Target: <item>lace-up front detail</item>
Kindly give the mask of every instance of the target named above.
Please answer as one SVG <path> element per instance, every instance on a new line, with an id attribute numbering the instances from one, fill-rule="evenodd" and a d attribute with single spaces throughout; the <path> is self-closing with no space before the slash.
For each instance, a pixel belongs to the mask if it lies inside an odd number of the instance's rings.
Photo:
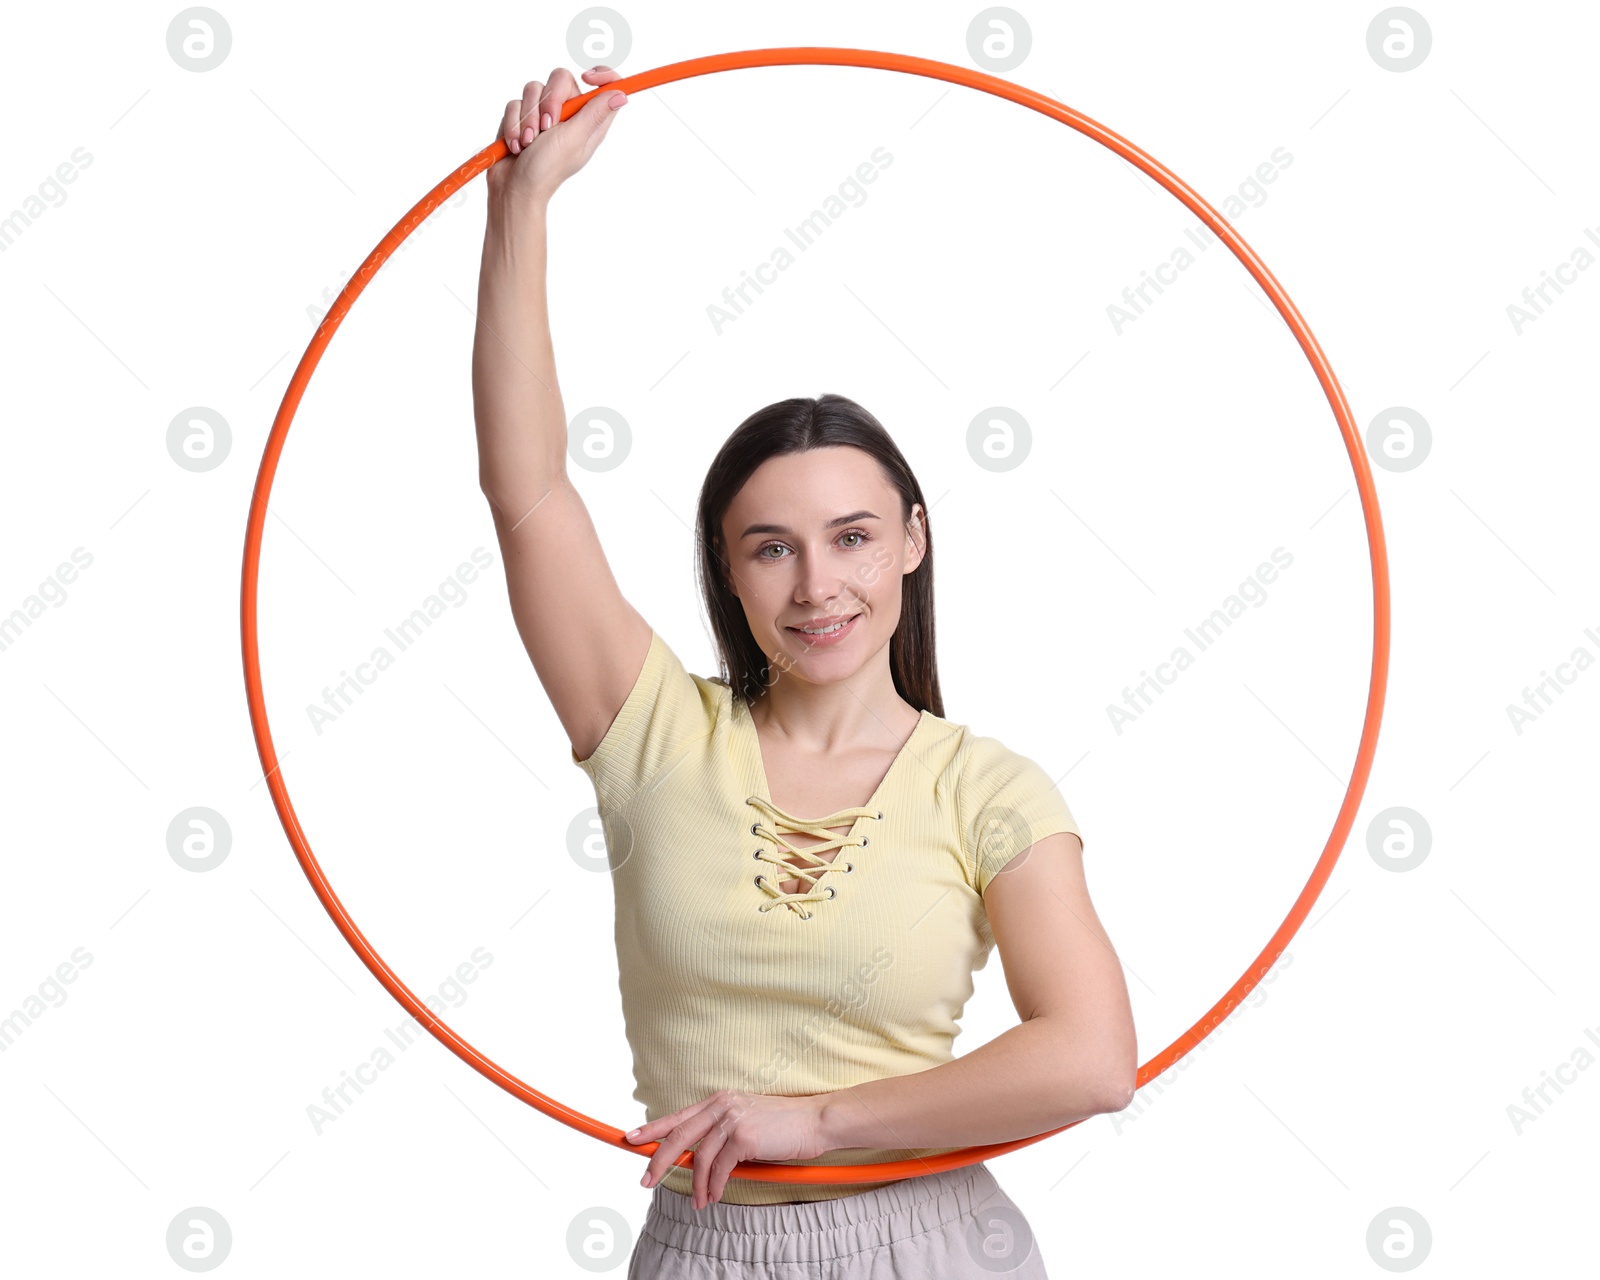
<path id="1" fill-rule="evenodd" d="M 761 912 L 785 904 L 805 919 L 811 919 L 811 909 L 805 904 L 834 898 L 834 886 L 819 884 L 828 873 L 849 874 L 854 864 L 836 857 L 831 861 L 817 855 L 828 851 L 868 845 L 869 837 L 853 834 L 857 818 L 883 819 L 882 811 L 867 807 L 850 807 L 814 820 L 792 816 L 759 795 L 751 795 L 745 801 L 765 816 L 750 823 L 750 833 L 781 847 L 775 850 L 757 846 L 752 855 L 754 860 L 764 862 L 784 873 L 756 872 L 753 881 L 770 899 L 756 907 Z M 817 837 L 822 842 L 799 847 L 786 839 L 781 828 Z M 789 879 L 800 879 L 805 887 L 800 893 L 784 893 L 778 885 Z M 852 831 L 842 836 L 826 829 L 849 823 Z M 804 864 L 797 866 L 783 855 L 799 855 Z"/>

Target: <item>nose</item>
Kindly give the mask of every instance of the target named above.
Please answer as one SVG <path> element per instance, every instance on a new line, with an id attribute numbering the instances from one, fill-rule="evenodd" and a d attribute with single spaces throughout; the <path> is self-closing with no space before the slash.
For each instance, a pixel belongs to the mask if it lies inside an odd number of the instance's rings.
<path id="1" fill-rule="evenodd" d="M 796 586 L 796 601 L 822 614 L 827 614 L 849 610 L 860 597 L 848 579 L 841 577 L 836 567 L 829 564 L 826 555 L 811 553 L 804 556 Z"/>

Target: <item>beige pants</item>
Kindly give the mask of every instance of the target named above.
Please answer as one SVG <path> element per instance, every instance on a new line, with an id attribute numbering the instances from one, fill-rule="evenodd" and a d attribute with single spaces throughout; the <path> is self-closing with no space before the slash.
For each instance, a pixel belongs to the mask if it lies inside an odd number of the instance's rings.
<path id="1" fill-rule="evenodd" d="M 657 1185 L 627 1271 L 628 1280 L 909 1280 L 1048 1280 L 1038 1245 L 1024 1216 L 983 1162 L 944 1172 L 905 1180 L 870 1191 L 802 1204 L 742 1205 L 715 1202 L 696 1212 L 690 1197 Z"/>

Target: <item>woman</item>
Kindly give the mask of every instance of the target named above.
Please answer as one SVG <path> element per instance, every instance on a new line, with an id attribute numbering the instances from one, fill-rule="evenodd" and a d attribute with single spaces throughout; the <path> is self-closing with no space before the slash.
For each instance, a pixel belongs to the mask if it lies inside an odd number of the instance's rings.
<path id="1" fill-rule="evenodd" d="M 500 129 L 513 156 L 491 168 L 473 375 L 481 485 L 494 514 L 517 628 L 598 800 L 613 876 L 623 1009 L 645 1123 L 628 1140 L 657 1144 L 640 1184 L 655 1189 L 629 1277 L 886 1276 L 1045 1276 L 1028 1224 L 984 1163 L 892 1181 L 795 1185 L 728 1176 L 738 1161 L 839 1165 L 903 1160 L 1039 1134 L 1130 1103 L 1137 1065 L 1133 1021 L 1119 963 L 1087 896 L 1077 824 L 1046 773 L 1034 762 L 943 718 L 934 653 L 931 535 L 923 493 L 898 449 L 871 413 L 841 396 L 784 400 L 752 414 L 721 447 L 699 496 L 697 566 L 725 676 L 696 677 L 620 594 L 585 507 L 565 470 L 567 441 L 545 304 L 548 199 L 594 153 L 626 95 L 601 92 L 564 123 L 559 110 L 580 88 L 559 68 L 506 105 Z M 975 972 L 998 944 L 1021 1023 L 958 1060 L 950 1050 Z M 582 78 L 600 88 L 619 76 L 598 66 Z"/>

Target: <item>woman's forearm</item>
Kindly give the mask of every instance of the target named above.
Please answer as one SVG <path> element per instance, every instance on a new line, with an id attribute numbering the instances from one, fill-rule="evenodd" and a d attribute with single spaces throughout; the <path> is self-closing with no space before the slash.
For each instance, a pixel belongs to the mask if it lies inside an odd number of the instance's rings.
<path id="1" fill-rule="evenodd" d="M 866 1082 L 824 1095 L 820 1122 L 828 1150 L 857 1147 L 904 1148 L 983 1145 L 1038 1135 L 1095 1114 L 1120 1110 L 1131 1101 L 1127 1083 L 1115 1082 L 1102 1054 L 1088 1051 L 1077 1035 L 1069 1036 L 1042 1016 L 1021 1023 L 966 1055 L 924 1071 Z"/>
<path id="2" fill-rule="evenodd" d="M 499 520 L 513 527 L 565 476 L 566 422 L 556 374 L 546 295 L 546 206 L 530 201 L 500 203 L 490 199 L 479 280 L 477 325 L 473 353 L 472 383 L 479 456 L 479 481 Z"/>

